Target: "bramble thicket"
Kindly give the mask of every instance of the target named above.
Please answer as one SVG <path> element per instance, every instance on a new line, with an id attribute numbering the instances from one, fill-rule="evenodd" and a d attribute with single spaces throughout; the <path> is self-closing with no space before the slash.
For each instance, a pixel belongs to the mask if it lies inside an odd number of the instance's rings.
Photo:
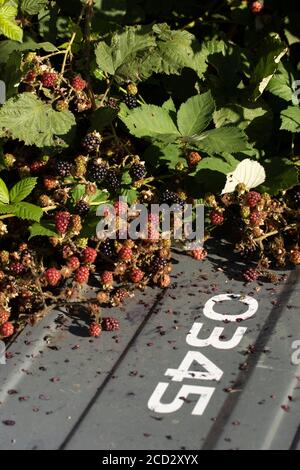
<path id="1" fill-rule="evenodd" d="M 128 203 L 176 205 L 181 211 L 185 204 L 205 204 L 205 245 L 188 252 L 200 263 L 215 248 L 211 240 L 228 240 L 227 248 L 239 255 L 246 265 L 240 276 L 243 282 L 264 281 L 277 282 L 276 269 L 300 264 L 299 237 L 299 214 L 300 188 L 298 179 L 300 116 L 300 39 L 299 34 L 300 12 L 295 1 L 202 0 L 94 0 L 0 0 L 0 77 L 7 93 L 0 112 L 0 338 L 9 338 L 27 322 L 34 323 L 58 303 L 67 303 L 84 297 L 83 288 L 92 276 L 97 276 L 98 290 L 95 299 L 89 301 L 91 336 L 99 336 L 102 330 L 114 331 L 120 326 L 113 316 L 101 318 L 101 306 L 119 306 L 136 290 L 153 283 L 165 289 L 171 284 L 172 241 L 160 237 L 156 221 L 149 217 L 146 238 L 138 240 L 99 240 L 96 235 L 98 205 L 113 203 L 117 212 L 121 210 L 119 196 L 127 197 Z"/>

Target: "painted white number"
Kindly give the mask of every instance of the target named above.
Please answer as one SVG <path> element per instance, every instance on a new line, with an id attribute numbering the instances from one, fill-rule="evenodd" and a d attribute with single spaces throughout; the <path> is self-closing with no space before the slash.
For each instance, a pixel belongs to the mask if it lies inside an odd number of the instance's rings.
<path id="1" fill-rule="evenodd" d="M 181 363 L 178 369 L 168 369 L 165 373 L 166 376 L 171 376 L 173 381 L 181 382 L 185 379 L 208 380 L 212 380 L 219 381 L 223 375 L 223 371 L 219 368 L 205 356 L 202 353 L 194 351 L 189 351 Z M 189 369 L 195 360 L 200 366 L 206 370 L 206 372 L 194 371 Z"/>
<path id="2" fill-rule="evenodd" d="M 218 321 L 223 321 L 235 322 L 240 319 L 243 320 L 247 320 L 253 316 L 254 316 L 258 309 L 258 303 L 255 299 L 248 296 L 235 295 L 229 294 L 222 294 L 214 297 L 209 300 L 205 305 L 203 312 L 206 317 L 213 320 Z M 214 308 L 216 303 L 224 301 L 231 301 L 233 300 L 238 300 L 244 304 L 248 305 L 248 309 L 245 313 L 238 315 L 232 315 L 220 314 L 215 312 Z"/>
<path id="3" fill-rule="evenodd" d="M 247 327 L 239 327 L 236 331 L 231 339 L 226 341 L 220 339 L 225 329 L 224 327 L 215 327 L 212 333 L 209 338 L 205 339 L 199 339 L 198 336 L 201 330 L 204 325 L 201 323 L 195 322 L 190 331 L 186 339 L 187 343 L 191 346 L 204 348 L 202 347 L 212 346 L 217 349 L 224 350 L 229 350 L 235 348 L 241 341 L 243 337 L 247 330 Z"/>
<path id="4" fill-rule="evenodd" d="M 192 415 L 203 415 L 204 412 L 216 388 L 208 387 L 185 385 L 183 385 L 172 402 L 167 404 L 162 403 L 161 400 L 169 385 L 169 383 L 164 382 L 160 382 L 153 393 L 148 402 L 148 408 L 152 411 L 158 413 L 173 413 L 179 410 L 183 406 L 184 402 L 189 395 L 198 395 L 200 396 L 192 412 Z"/>
<path id="5" fill-rule="evenodd" d="M 0 365 L 5 365 L 6 363 L 6 358 L 5 354 L 6 350 L 5 343 L 2 341 L 0 341 Z"/>
<path id="6" fill-rule="evenodd" d="M 298 340 L 299 341 L 294 341 L 292 345 L 292 349 L 296 349 L 296 350 L 292 355 L 292 356 L 291 360 L 293 365 L 299 365 L 300 363 L 300 341 Z"/>

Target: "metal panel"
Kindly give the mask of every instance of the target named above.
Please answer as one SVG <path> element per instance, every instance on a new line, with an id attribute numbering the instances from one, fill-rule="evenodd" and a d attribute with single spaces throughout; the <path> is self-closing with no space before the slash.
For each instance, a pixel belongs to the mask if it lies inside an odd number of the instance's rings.
<path id="1" fill-rule="evenodd" d="M 122 328 L 119 335 L 105 333 L 96 341 L 82 336 L 84 319 L 67 318 L 63 325 L 55 323 L 56 311 L 35 328 L 25 330 L 10 350 L 15 356 L 0 368 L 0 402 L 0 448 L 5 449 L 202 449 L 265 449 L 299 447 L 299 379 L 300 373 L 299 366 L 292 364 L 293 346 L 300 339 L 299 312 L 299 288 L 297 271 L 292 272 L 287 282 L 275 287 L 270 284 L 247 286 L 234 278 L 236 273 L 231 269 L 231 279 L 219 268 L 225 264 L 222 258 L 214 257 L 202 265 L 183 255 L 176 255 L 177 264 L 172 288 L 162 293 L 150 289 L 127 306 L 126 311 L 113 313 L 121 319 Z M 218 294 L 231 294 L 231 300 L 215 304 L 214 309 L 218 314 L 237 315 L 238 322 L 226 322 L 207 318 L 211 313 L 208 302 Z M 208 339 L 216 328 L 223 328 L 220 347 L 232 338 L 231 349 L 221 349 L 195 341 L 199 330 L 198 339 Z M 239 321 L 248 307 L 242 303 L 246 296 L 258 300 L 258 310 L 251 319 Z M 148 402 L 158 384 L 166 388 L 159 411 L 158 399 L 148 407 Z M 184 358 L 197 359 L 190 366 L 191 372 L 177 371 Z M 179 410 L 167 413 L 165 405 L 172 402 L 177 394 Z M 1 421 L 16 421 L 14 426 L 1 425 Z M 50 345 L 43 340 L 47 336 L 53 337 Z M 164 374 L 170 369 L 174 379 Z M 192 414 L 197 404 L 199 414 Z M 195 392 L 184 398 L 186 391 Z M 188 334 L 194 324 L 194 334 Z"/>

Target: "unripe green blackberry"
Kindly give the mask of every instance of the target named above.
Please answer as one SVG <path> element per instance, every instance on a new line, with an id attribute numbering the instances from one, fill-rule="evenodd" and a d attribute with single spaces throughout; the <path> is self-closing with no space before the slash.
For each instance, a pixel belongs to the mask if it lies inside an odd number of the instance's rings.
<path id="1" fill-rule="evenodd" d="M 3 161 L 6 167 L 7 168 L 9 169 L 13 167 L 15 162 L 16 162 L 16 157 L 15 159 L 14 155 L 8 153 L 3 156 Z"/>
<path id="2" fill-rule="evenodd" d="M 88 246 L 88 242 L 89 242 L 88 238 L 77 238 L 75 241 L 75 243 L 76 247 L 80 249 L 84 249 Z"/>
<path id="3" fill-rule="evenodd" d="M 55 107 L 56 111 L 61 112 L 66 110 L 69 109 L 69 105 L 68 101 L 64 100 L 60 100 L 56 102 Z"/>
<path id="4" fill-rule="evenodd" d="M 78 177 L 82 177 L 86 175 L 87 169 L 87 164 L 88 160 L 86 157 L 82 156 L 79 156 L 75 158 L 75 166 L 76 164 L 75 172 L 75 176 Z"/>
<path id="5" fill-rule="evenodd" d="M 136 84 L 132 83 L 129 83 L 127 87 L 127 91 L 129 95 L 136 96 L 138 93 L 138 88 Z"/>
<path id="6" fill-rule="evenodd" d="M 0 252 L 0 260 L 1 264 L 5 266 L 6 265 L 8 264 L 10 259 L 10 255 L 8 251 L 3 250 L 3 251 Z"/>

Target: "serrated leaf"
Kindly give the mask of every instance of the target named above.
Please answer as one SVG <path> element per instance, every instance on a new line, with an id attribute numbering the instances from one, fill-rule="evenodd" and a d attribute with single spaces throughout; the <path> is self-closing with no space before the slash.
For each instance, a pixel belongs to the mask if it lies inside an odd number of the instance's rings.
<path id="1" fill-rule="evenodd" d="M 286 130 L 290 132 L 296 133 L 300 132 L 300 108 L 297 106 L 289 106 L 289 107 L 281 112 L 281 120 L 282 122 L 280 130 Z"/>
<path id="2" fill-rule="evenodd" d="M 0 137 L 9 134 L 15 139 L 25 142 L 26 145 L 36 145 L 37 147 L 56 146 L 60 143 L 57 136 L 65 136 L 76 123 L 75 118 L 71 112 L 67 110 L 60 112 L 54 111 L 50 104 L 46 104 L 33 94 L 29 93 L 24 93 L 7 101 L 0 110 L 0 124 L 2 131 L 0 129 Z"/>
<path id="3" fill-rule="evenodd" d="M 17 8 L 11 5 L 4 5 L 0 7 L 0 31 L 7 37 L 12 40 L 21 42 L 23 37 L 23 30 L 16 24 L 15 19 L 17 12 Z"/>
<path id="4" fill-rule="evenodd" d="M 156 168 L 160 166 L 161 164 L 166 165 L 171 169 L 175 169 L 177 164 L 180 163 L 184 164 L 187 168 L 187 162 L 179 145 L 172 144 L 164 145 L 165 144 L 160 145 L 156 142 L 155 145 L 150 145 L 146 150 L 143 155 L 143 159 L 146 160 L 149 165 Z"/>
<path id="5" fill-rule="evenodd" d="M 209 92 L 199 95 L 194 96 L 188 99 L 186 103 L 182 104 L 178 112 L 178 126 L 180 133 L 184 136 L 191 136 L 195 134 L 199 134 L 207 128 L 212 119 L 215 108 L 215 104 L 210 91 Z"/>
<path id="6" fill-rule="evenodd" d="M 106 127 L 112 123 L 117 116 L 118 113 L 117 110 L 109 108 L 100 108 L 94 112 L 91 118 L 91 125 L 93 129 L 99 131 L 97 132 L 102 132 L 105 127 Z"/>
<path id="7" fill-rule="evenodd" d="M 172 119 L 169 113 L 166 109 L 153 105 L 144 105 L 138 108 L 129 111 L 125 105 L 122 105 L 119 115 L 120 118 L 128 128 L 131 133 L 132 134 L 137 137 L 141 137 L 166 141 L 173 141 L 180 136 L 179 132 Z"/>
<path id="8" fill-rule="evenodd" d="M 8 214 L 12 213 L 13 209 L 13 207 L 9 204 L 0 204 L 0 213 L 1 215 Z"/>
<path id="9" fill-rule="evenodd" d="M 57 233 L 46 226 L 38 223 L 35 223 L 29 228 L 30 234 L 29 240 L 37 236 L 41 236 L 52 237 L 57 236 Z"/>
<path id="10" fill-rule="evenodd" d="M 49 42 L 45 42 L 39 43 L 35 42 L 32 38 L 28 37 L 24 37 L 23 44 L 15 41 L 7 40 L 1 42 L 0 55 L 0 63 L 6 63 L 8 58 L 12 52 L 17 51 L 23 52 L 24 51 L 43 49 L 47 52 L 54 52 L 58 50 L 54 45 Z"/>
<path id="11" fill-rule="evenodd" d="M 79 199 L 82 199 L 86 192 L 86 186 L 82 184 L 78 184 L 80 185 L 76 185 L 74 189 L 71 192 L 71 196 L 75 204 L 81 200 Z"/>
<path id="12" fill-rule="evenodd" d="M 122 185 L 130 185 L 132 181 L 132 179 L 129 173 L 129 171 L 124 171 L 126 172 L 123 172 L 121 181 Z"/>
<path id="13" fill-rule="evenodd" d="M 9 204 L 9 192 L 7 187 L 5 183 L 1 178 L 0 180 L 0 202 L 5 204 Z"/>
<path id="14" fill-rule="evenodd" d="M 286 69 L 282 63 L 280 63 L 277 71 L 272 78 L 268 85 L 267 90 L 274 95 L 279 97 L 289 102 L 293 100 L 294 95 L 293 84 L 295 79 L 292 73 Z"/>
<path id="15" fill-rule="evenodd" d="M 193 174 L 194 175 L 198 174 L 201 171 L 205 170 L 209 170 L 216 171 L 225 175 L 226 175 L 235 168 L 235 166 L 239 163 L 236 159 L 234 164 L 233 161 L 230 163 L 222 158 L 220 157 L 207 157 L 209 158 L 204 158 L 197 166 Z"/>
<path id="16" fill-rule="evenodd" d="M 185 141 L 210 154 L 223 153 L 223 152 L 228 153 L 228 151 L 233 153 L 248 149 L 247 135 L 243 131 L 235 127 L 225 127 L 208 131 L 198 136 L 197 135 L 190 138 L 185 139 Z"/>
<path id="17" fill-rule="evenodd" d="M 13 213 L 18 217 L 25 220 L 32 220 L 38 222 L 39 222 L 43 215 L 43 210 L 39 207 L 29 203 L 25 202 L 21 202 L 14 205 L 13 206 Z"/>
<path id="18" fill-rule="evenodd" d="M 277 158 L 277 157 L 263 163 L 266 170 L 267 178 L 264 184 L 260 188 L 261 192 L 266 192 L 272 195 L 277 195 L 280 191 L 284 191 L 289 189 L 297 185 L 298 181 L 298 170 L 294 166 L 291 161 L 287 159 Z"/>
<path id="19" fill-rule="evenodd" d="M 35 15 L 37 14 L 48 5 L 48 0 L 22 0 L 21 3 L 21 8 L 22 12 L 24 12 L 30 15 Z"/>
<path id="20" fill-rule="evenodd" d="M 11 189 L 10 194 L 10 201 L 15 204 L 16 203 L 23 201 L 27 196 L 29 196 L 35 187 L 37 183 L 37 178 L 31 177 L 24 179 L 20 181 Z"/>
<path id="21" fill-rule="evenodd" d="M 97 46 L 95 51 L 97 64 L 101 70 L 112 75 L 114 75 L 115 71 L 114 62 L 113 64 L 113 59 L 110 47 L 103 41 L 97 45 Z"/>

